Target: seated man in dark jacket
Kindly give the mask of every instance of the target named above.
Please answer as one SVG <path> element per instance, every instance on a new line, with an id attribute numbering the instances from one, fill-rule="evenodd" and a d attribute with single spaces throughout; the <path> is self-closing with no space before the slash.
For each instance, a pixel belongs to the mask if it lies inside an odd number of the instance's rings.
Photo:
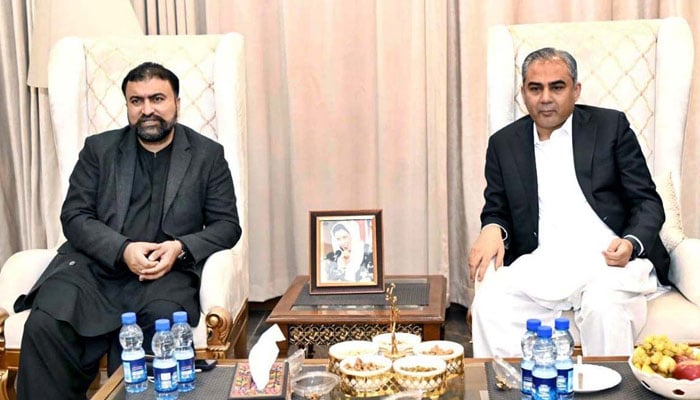
<path id="1" fill-rule="evenodd" d="M 192 326 L 199 322 L 199 286 L 204 261 L 214 252 L 233 247 L 241 235 L 233 183 L 222 146 L 187 127 L 176 123 L 179 107 L 179 81 L 176 75 L 159 64 L 145 62 L 129 72 L 122 83 L 128 114 L 128 126 L 88 137 L 70 178 L 70 186 L 60 215 L 67 241 L 28 295 L 17 299 L 15 310 L 32 309 L 24 330 L 18 380 L 19 399 L 82 399 L 98 371 L 99 359 L 108 352 L 110 374 L 119 366 L 121 349 L 118 340 L 121 313 L 134 310 L 145 335 L 144 348 L 149 354 L 156 319 L 170 317 L 174 311 L 185 310 Z"/>

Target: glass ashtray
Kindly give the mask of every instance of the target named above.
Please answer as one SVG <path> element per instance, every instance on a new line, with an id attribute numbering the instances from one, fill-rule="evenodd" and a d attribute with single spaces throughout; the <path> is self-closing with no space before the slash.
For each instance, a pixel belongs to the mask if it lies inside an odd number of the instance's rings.
<path id="1" fill-rule="evenodd" d="M 311 371 L 313 372 L 304 373 L 292 379 L 292 389 L 295 394 L 304 398 L 312 400 L 320 399 L 331 392 L 335 386 L 337 386 L 340 380 L 338 376 L 329 372 L 323 371 Z"/>

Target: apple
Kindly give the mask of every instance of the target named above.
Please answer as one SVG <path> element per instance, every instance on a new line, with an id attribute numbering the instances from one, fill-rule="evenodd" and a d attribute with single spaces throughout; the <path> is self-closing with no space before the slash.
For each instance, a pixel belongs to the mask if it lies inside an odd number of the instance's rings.
<path id="1" fill-rule="evenodd" d="M 678 363 L 685 361 L 688 361 L 695 360 L 692 356 L 685 354 L 681 354 L 683 355 L 676 355 L 673 357 L 677 364 Z"/>
<path id="2" fill-rule="evenodd" d="M 672 374 L 674 378 L 679 379 L 684 379 L 691 380 L 700 379 L 700 360 L 689 359 L 678 362 Z"/>

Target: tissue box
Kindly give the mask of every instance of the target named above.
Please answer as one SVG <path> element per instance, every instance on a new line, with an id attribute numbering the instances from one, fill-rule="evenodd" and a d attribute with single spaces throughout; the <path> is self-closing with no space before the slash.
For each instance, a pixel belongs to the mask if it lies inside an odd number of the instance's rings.
<path id="1" fill-rule="evenodd" d="M 252 378 L 250 371 L 250 366 L 248 362 L 241 362 L 236 365 L 236 369 L 231 387 L 229 398 L 230 400 L 243 399 L 286 399 L 287 395 L 289 375 L 288 366 L 286 362 L 274 362 L 270 371 L 270 379 L 265 387 L 261 389 L 257 388 Z"/>

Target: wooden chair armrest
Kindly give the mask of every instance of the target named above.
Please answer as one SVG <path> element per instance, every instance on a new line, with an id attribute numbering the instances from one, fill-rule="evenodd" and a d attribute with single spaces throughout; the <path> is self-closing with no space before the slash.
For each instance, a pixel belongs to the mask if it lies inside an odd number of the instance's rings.
<path id="1" fill-rule="evenodd" d="M 210 309 L 206 316 L 207 336 L 207 351 L 211 353 L 214 358 L 226 358 L 226 354 L 231 345 L 229 338 L 233 324 L 233 319 L 230 312 L 222 307 L 215 306 Z"/>

